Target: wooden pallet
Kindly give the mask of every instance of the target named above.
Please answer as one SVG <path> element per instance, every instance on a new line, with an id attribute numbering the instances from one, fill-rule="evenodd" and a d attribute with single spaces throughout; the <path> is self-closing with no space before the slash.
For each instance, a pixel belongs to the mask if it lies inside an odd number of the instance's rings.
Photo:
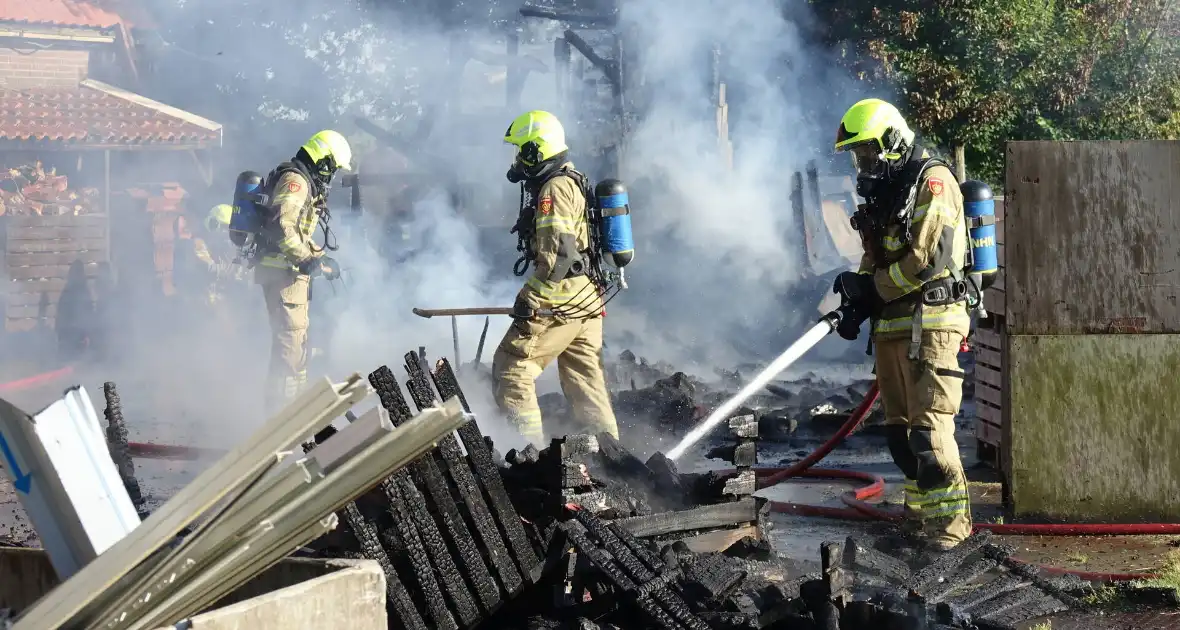
<path id="1" fill-rule="evenodd" d="M 995 283 L 984 292 L 984 306 L 990 316 L 977 323 L 972 346 L 975 357 L 975 403 L 976 413 L 974 432 L 977 442 L 977 453 L 980 460 L 986 462 L 998 470 L 1002 470 L 1001 447 L 1003 440 L 1003 394 L 1005 295 L 1004 272 L 1005 265 L 1004 250 L 1004 203 L 1002 198 L 996 198 L 996 233 L 999 269 Z"/>
<path id="2" fill-rule="evenodd" d="M 11 332 L 28 331 L 39 327 L 54 328 L 58 315 L 58 310 L 63 294 L 83 304 L 91 303 L 95 300 L 96 280 L 109 258 L 108 219 L 104 213 L 78 216 L 5 216 L 6 232 L 4 261 L 9 280 L 4 292 L 5 330 Z"/>

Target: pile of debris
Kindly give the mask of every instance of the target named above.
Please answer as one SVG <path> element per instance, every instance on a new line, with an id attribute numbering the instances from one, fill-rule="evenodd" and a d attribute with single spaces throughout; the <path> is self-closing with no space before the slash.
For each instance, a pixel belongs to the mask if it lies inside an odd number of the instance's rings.
<path id="1" fill-rule="evenodd" d="M 767 501 L 752 496 L 758 421 L 752 413 L 734 417 L 727 426 L 736 443 L 723 454 L 738 468 L 730 473 L 682 474 L 659 452 L 643 462 L 608 434 L 565 436 L 541 450 L 532 446 L 508 452 L 503 460 L 472 420 L 435 449 L 339 514 L 346 527 L 311 544 L 311 553 L 323 557 L 369 558 L 380 563 L 386 573 L 392 628 L 656 628 L 660 629 L 965 628 L 1008 628 L 1018 621 L 1080 605 L 1070 591 L 1084 586 L 1045 579 L 1010 558 L 1011 552 L 980 533 L 952 553 L 933 558 L 880 551 L 855 540 L 824 545 L 818 573 L 774 554 L 766 540 L 770 525 Z M 467 404 L 456 377 L 445 358 L 428 371 L 420 354 L 405 355 L 409 398 L 420 411 L 453 396 Z M 412 413 L 392 370 L 383 366 L 368 377 L 394 424 L 405 421 Z M 972 587 L 982 578 L 1000 574 L 992 580 Z"/>
<path id="2" fill-rule="evenodd" d="M 41 161 L 37 161 L 32 164 L 7 169 L 0 177 L 0 216 L 36 216 L 85 215 L 100 207 L 99 189 L 91 187 L 71 191 L 66 175 L 57 175 L 55 167 L 46 172 Z"/>

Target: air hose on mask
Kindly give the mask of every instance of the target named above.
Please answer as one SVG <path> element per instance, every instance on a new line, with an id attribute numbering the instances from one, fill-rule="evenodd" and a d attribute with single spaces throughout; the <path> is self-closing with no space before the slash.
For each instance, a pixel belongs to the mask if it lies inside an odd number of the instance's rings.
<path id="1" fill-rule="evenodd" d="M 834 479 L 864 482 L 864 486 L 845 492 L 841 498 L 847 507 L 841 508 L 771 501 L 771 510 L 779 513 L 849 520 L 874 521 L 898 521 L 901 517 L 901 513 L 871 504 L 868 500 L 880 498 L 885 488 L 884 479 L 879 475 L 853 470 L 817 468 L 812 467 L 824 458 L 861 425 L 878 399 L 879 391 L 875 381 L 861 403 L 857 406 L 843 426 L 828 440 L 810 454 L 789 467 L 768 467 L 756 468 L 759 489 L 764 489 L 794 478 Z M 974 531 L 986 529 L 997 535 L 1030 536 L 1114 536 L 1145 535 L 1180 535 L 1180 524 L 1009 524 L 975 523 Z M 1026 563 L 1049 574 L 1072 575 L 1085 580 L 1112 582 L 1148 579 L 1159 576 L 1147 573 L 1091 572 Z M 735 472 L 723 470 L 719 473 Z"/>

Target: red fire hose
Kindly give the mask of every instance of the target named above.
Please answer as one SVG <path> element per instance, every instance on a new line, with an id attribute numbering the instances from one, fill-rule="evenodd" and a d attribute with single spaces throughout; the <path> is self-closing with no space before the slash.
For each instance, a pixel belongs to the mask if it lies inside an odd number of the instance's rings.
<path id="1" fill-rule="evenodd" d="M 882 496 L 885 485 L 883 478 L 878 475 L 852 470 L 813 468 L 862 423 L 878 398 L 879 390 L 875 382 L 859 406 L 854 410 L 849 419 L 830 439 L 805 458 L 788 467 L 756 468 L 759 488 L 767 488 L 796 477 L 857 480 L 869 484 L 842 494 L 842 500 L 848 507 L 838 508 L 783 502 L 771 502 L 772 511 L 782 513 L 850 520 L 870 520 L 895 521 L 900 519 L 900 513 L 882 508 L 866 501 Z M 1161 535 L 1180 535 L 1180 524 L 1007 524 L 975 523 L 975 531 L 986 529 L 998 535 L 1065 536 Z M 1086 580 L 1097 581 L 1124 581 L 1154 578 L 1156 574 L 1091 572 L 1036 565 L 1040 569 L 1049 573 L 1074 575 Z"/>

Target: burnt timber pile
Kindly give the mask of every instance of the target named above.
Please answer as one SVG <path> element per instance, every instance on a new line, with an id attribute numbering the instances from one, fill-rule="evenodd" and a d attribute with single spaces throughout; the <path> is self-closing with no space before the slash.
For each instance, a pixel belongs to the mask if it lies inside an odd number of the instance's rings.
<path id="1" fill-rule="evenodd" d="M 387 580 L 387 606 L 391 628 L 585 628 L 732 629 L 907 628 L 1008 628 L 1016 621 L 1075 605 L 1080 586 L 1047 581 L 1008 558 L 1011 553 L 982 535 L 933 563 L 876 549 L 854 539 L 824 545 L 819 571 L 809 572 L 792 561 L 776 557 L 767 541 L 769 505 L 753 495 L 758 418 L 741 412 L 729 421 L 727 442 L 716 450 L 736 466 L 730 473 L 682 474 L 659 452 L 643 462 L 608 435 L 568 435 L 539 450 L 532 446 L 500 456 L 473 419 L 434 449 L 339 512 L 343 526 L 316 541 L 300 555 L 372 559 L 381 565 Z M 397 426 L 412 417 L 411 402 L 419 411 L 455 397 L 467 405 L 452 367 L 444 358 L 429 369 L 421 353 L 405 354 L 405 394 L 393 370 L 383 366 L 368 376 L 382 403 L 378 413 Z M 114 385 L 107 389 L 109 422 L 119 417 Z M 963 584 L 988 574 L 999 575 L 981 586 L 964 590 Z M 111 451 L 125 453 L 119 431 L 115 426 Z M 329 427 L 314 440 L 322 444 L 334 431 Z M 136 483 L 129 470 L 124 483 Z"/>

